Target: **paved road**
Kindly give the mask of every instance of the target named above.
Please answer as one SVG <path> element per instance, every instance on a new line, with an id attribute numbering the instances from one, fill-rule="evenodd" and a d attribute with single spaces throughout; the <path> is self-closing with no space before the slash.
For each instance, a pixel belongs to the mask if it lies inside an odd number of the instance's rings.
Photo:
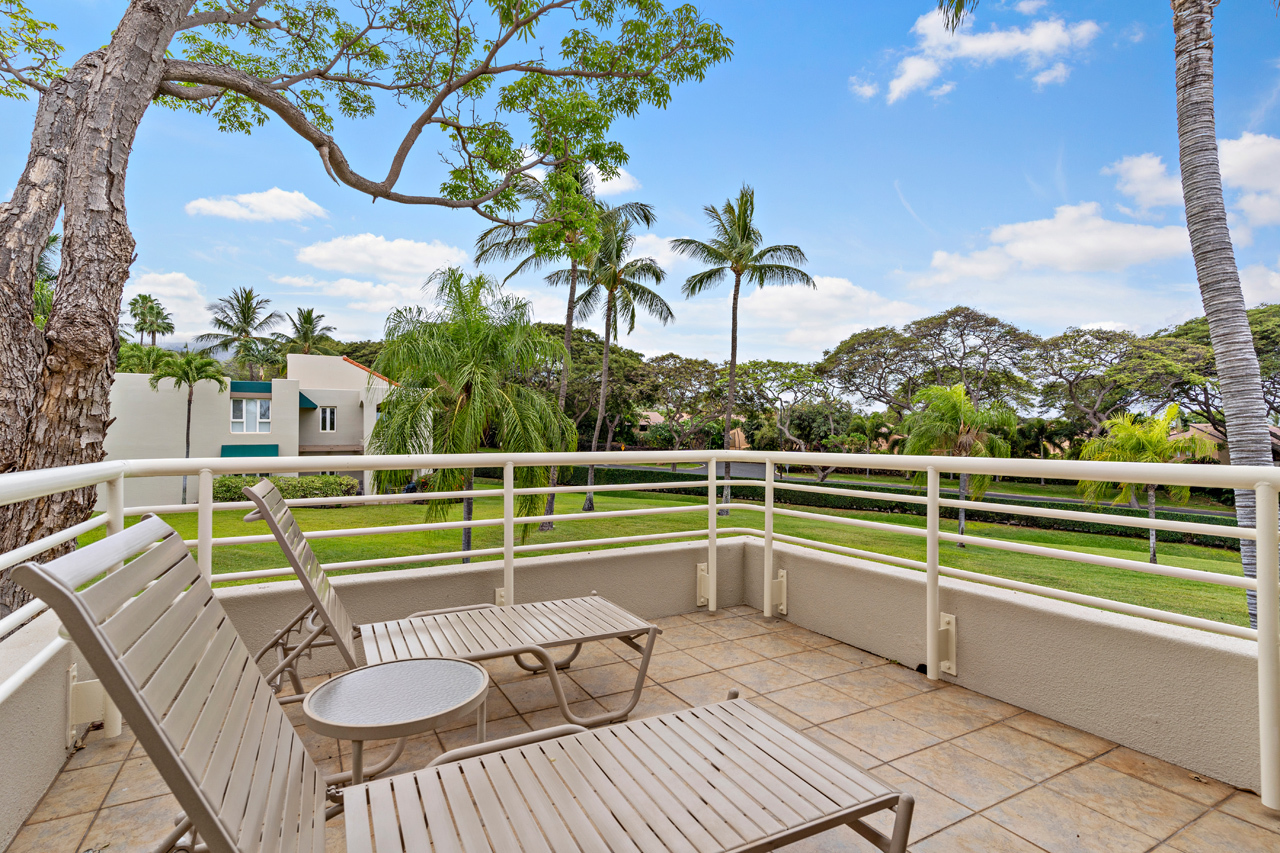
<path id="1" fill-rule="evenodd" d="M 1026 503 L 1057 503 L 1089 505 L 1084 499 L 1062 497 L 1042 497 L 1011 493 L 1005 493 L 988 490 L 985 496 Z M 761 463 L 733 462 L 731 470 L 734 478 L 763 479 L 765 466 Z M 1170 508 L 1157 506 L 1157 510 L 1198 515 L 1235 518 L 1235 511 L 1222 511 L 1191 507 Z M 827 483 L 834 486 L 869 486 L 905 492 L 912 490 L 910 486 L 879 482 L 839 480 Z M 678 473 L 686 474 L 691 478 L 706 478 L 706 465 L 695 468 L 679 468 Z M 778 476 L 778 480 L 801 483 L 816 483 L 816 479 L 811 477 L 798 477 Z M 605 467 L 633 470 L 655 470 L 647 466 L 609 465 Z M 717 462 L 717 477 L 724 477 L 724 463 Z M 958 489 L 942 488 L 941 493 L 949 495 L 958 495 Z M 803 470 L 802 466 L 796 466 L 796 470 Z"/>

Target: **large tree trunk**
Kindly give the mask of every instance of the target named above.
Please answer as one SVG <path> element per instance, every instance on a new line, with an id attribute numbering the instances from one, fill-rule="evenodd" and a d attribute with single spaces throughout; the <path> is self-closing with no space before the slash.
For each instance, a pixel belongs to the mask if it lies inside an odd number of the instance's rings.
<path id="1" fill-rule="evenodd" d="M 610 292 L 605 311 L 604 346 L 602 359 L 601 380 L 599 395 L 597 402 L 597 417 L 593 437 L 591 449 L 594 454 L 598 449 L 598 444 L 604 420 L 604 414 L 607 401 L 607 395 L 609 375 L 609 353 L 613 311 L 614 307 L 614 293 Z M 592 492 L 588 491 L 585 496 L 582 511 L 594 511 L 594 497 Z M 595 465 L 589 465 L 588 470 L 588 486 L 594 486 Z"/>
<path id="2" fill-rule="evenodd" d="M 160 83 L 165 53 L 192 0 L 151 0 L 129 4 L 108 46 L 77 61 L 67 82 L 58 82 L 41 96 L 28 164 L 10 202 L 0 209 L 0 269 L 5 330 L 0 345 L 0 386 L 0 470 L 29 470 L 100 461 L 109 417 L 109 391 L 116 367 L 118 316 L 122 291 L 133 257 L 134 241 L 128 227 L 125 206 L 125 175 L 137 128 Z M 86 519 L 94 507 L 95 489 L 83 488 L 0 509 L 0 552 L 10 550 Z M 58 285 L 43 337 L 20 321 L 31 323 L 35 260 L 62 204 L 63 246 Z M 0 579 L 0 615 L 29 597 L 9 583 L 6 571 Z"/>
<path id="3" fill-rule="evenodd" d="M 563 363 L 558 394 L 558 403 L 560 410 L 564 412 L 567 396 L 567 388 L 572 364 L 571 349 L 578 268 L 577 259 L 570 257 L 570 280 L 564 334 L 565 359 Z M 550 516 L 554 514 L 555 500 L 555 492 L 548 493 L 544 514 Z M 549 473 L 549 487 L 554 488 L 557 483 L 558 468 L 553 466 Z M 554 529 L 554 521 L 543 521 L 539 526 L 539 531 L 549 531 Z"/>
<path id="4" fill-rule="evenodd" d="M 1230 461 L 1234 465 L 1272 466 L 1271 447 L 1260 375 L 1227 222 L 1218 157 L 1214 105 L 1212 20 L 1218 0 L 1172 0 L 1175 47 L 1177 110 L 1181 176 L 1190 240 L 1220 384 Z M 1240 527 L 1256 526 L 1256 496 L 1252 490 L 1238 490 L 1235 495 L 1237 522 Z M 1256 542 L 1241 540 L 1243 575 L 1256 578 Z M 1256 626 L 1256 593 L 1247 591 L 1247 603 L 1251 624 Z"/>
<path id="5" fill-rule="evenodd" d="M 741 273 L 735 273 L 735 277 L 731 311 L 731 346 L 727 398 L 725 414 L 723 446 L 725 450 L 730 450 L 733 415 L 735 403 L 738 332 L 738 313 Z M 723 489 L 722 502 L 727 505 L 731 502 L 731 489 L 729 482 L 731 475 L 731 465 L 727 460 L 724 464 L 724 475 L 726 483 Z M 726 516 L 730 513 L 726 507 L 718 510 L 718 515 Z"/>

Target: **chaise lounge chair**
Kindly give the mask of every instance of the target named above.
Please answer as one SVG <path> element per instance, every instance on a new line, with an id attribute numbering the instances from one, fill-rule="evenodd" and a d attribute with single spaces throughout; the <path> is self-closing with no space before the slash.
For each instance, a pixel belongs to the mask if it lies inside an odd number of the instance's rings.
<path id="1" fill-rule="evenodd" d="M 284 702 L 301 700 L 303 689 L 293 663 L 310 648 L 335 645 L 348 667 L 357 667 L 355 638 L 361 639 L 367 664 L 410 658 L 453 657 L 478 661 L 511 656 L 527 672 L 547 672 L 561 714 L 572 724 L 593 726 L 625 719 L 639 702 L 653 648 L 661 629 L 599 596 L 503 606 L 484 604 L 416 613 L 404 619 L 355 626 L 276 486 L 266 479 L 242 491 L 258 508 L 245 516 L 245 521 L 265 520 L 306 592 L 310 603 L 259 652 L 258 659 L 276 649 L 279 663 L 267 679 L 278 689 L 282 674 L 291 678 L 296 695 L 281 698 Z M 617 638 L 641 653 L 634 689 L 626 706 L 590 717 L 577 716 L 570 709 L 557 671 L 570 665 L 586 642 Z M 571 644 L 574 648 L 566 657 L 554 661 L 547 650 Z M 524 654 L 538 662 L 526 663 Z M 645 637 L 643 647 L 636 640 Z"/>
<path id="2" fill-rule="evenodd" d="M 134 526 L 44 565 L 29 562 L 14 569 L 12 578 L 55 610 L 186 814 L 155 850 L 230 853 L 323 853 L 326 820 L 344 810 L 349 853 L 576 851 L 587 853 L 672 850 L 716 853 L 770 850 L 845 823 L 886 853 L 905 852 L 913 807 L 912 797 L 894 791 L 834 753 L 744 701 L 732 701 L 590 731 L 567 725 L 447 752 L 422 770 L 347 788 L 330 789 L 178 534 L 158 518 L 150 515 Z M 861 819 L 885 809 L 897 811 L 891 836 L 884 836 Z M 123 560 L 126 565 L 81 592 L 76 589 Z"/>

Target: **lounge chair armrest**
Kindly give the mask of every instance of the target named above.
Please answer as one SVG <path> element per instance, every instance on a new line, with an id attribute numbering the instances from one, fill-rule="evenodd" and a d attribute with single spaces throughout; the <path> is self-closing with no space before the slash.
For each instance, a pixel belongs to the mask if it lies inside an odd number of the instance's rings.
<path id="1" fill-rule="evenodd" d="M 496 605 L 484 603 L 485 604 L 479 604 L 417 612 L 410 615 L 408 618 L 416 618 L 483 609 L 488 609 L 496 607 Z"/>
<path id="2" fill-rule="evenodd" d="M 529 732 L 479 744 L 463 747 L 443 753 L 429 763 L 426 767 L 432 767 L 465 759 L 518 747 L 588 731 L 585 727 L 577 725 L 562 725 L 546 729 Z"/>
<path id="3" fill-rule="evenodd" d="M 263 521 L 264 518 L 259 509 L 256 508 L 244 516 L 243 521 L 246 522 L 252 522 Z"/>

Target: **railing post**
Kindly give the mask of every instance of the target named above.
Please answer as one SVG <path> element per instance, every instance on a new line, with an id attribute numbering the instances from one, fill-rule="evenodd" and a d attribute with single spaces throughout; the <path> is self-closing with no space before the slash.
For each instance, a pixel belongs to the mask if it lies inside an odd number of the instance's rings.
<path id="1" fill-rule="evenodd" d="M 763 609 L 765 617 L 772 617 L 774 613 L 774 571 L 773 567 L 774 495 L 775 467 L 771 460 L 766 459 L 764 464 L 765 474 L 764 501 L 764 566 Z"/>
<path id="2" fill-rule="evenodd" d="M 939 596 L 939 515 L 940 480 L 938 470 L 931 466 L 927 468 L 927 545 L 926 560 L 927 564 L 926 587 L 926 657 L 927 679 L 936 680 L 940 677 L 941 658 L 939 644 L 940 605 Z"/>
<path id="3" fill-rule="evenodd" d="M 210 469 L 204 468 L 199 471 L 198 489 L 197 546 L 197 561 L 201 574 L 206 581 L 211 582 L 212 571 L 213 507 L 213 475 Z"/>
<path id="4" fill-rule="evenodd" d="M 717 517 L 718 513 L 717 490 L 717 461 L 713 455 L 708 462 L 708 549 L 707 564 L 708 574 L 707 605 L 709 613 L 717 610 Z"/>
<path id="5" fill-rule="evenodd" d="M 1258 663 L 1261 786 L 1261 799 L 1264 806 L 1280 810 L 1280 527 L 1280 502 L 1275 485 L 1260 483 L 1256 486 L 1257 598 Z"/>
<path id="6" fill-rule="evenodd" d="M 509 461 L 504 464 L 503 483 L 503 518 L 504 604 L 514 605 L 514 464 Z"/>
<path id="7" fill-rule="evenodd" d="M 105 482 L 106 500 L 106 532 L 108 536 L 122 532 L 124 528 L 124 476 L 120 475 Z M 108 696 L 103 697 L 103 724 L 105 737 L 110 738 L 120 736 L 122 729 L 122 714 Z M 112 565 L 110 571 L 114 572 L 123 567 L 123 562 Z"/>

